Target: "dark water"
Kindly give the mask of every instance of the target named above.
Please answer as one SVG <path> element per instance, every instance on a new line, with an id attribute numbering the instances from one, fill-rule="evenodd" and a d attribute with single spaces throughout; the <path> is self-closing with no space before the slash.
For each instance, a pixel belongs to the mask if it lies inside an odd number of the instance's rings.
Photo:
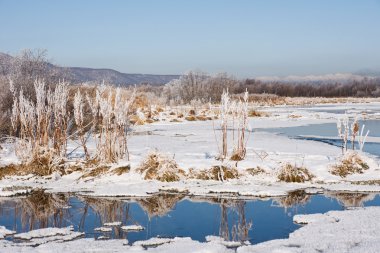
<path id="1" fill-rule="evenodd" d="M 296 214 L 307 214 L 325 212 L 332 210 L 341 210 L 347 207 L 380 205 L 380 196 L 358 193 L 354 194 L 342 193 L 329 193 L 325 195 L 308 195 L 303 191 L 297 191 L 284 198 L 240 200 L 226 199 L 191 199 L 181 195 L 163 194 L 141 199 L 95 198 L 76 196 L 64 194 L 51 194 L 37 191 L 26 197 L 8 199 L 0 201 L 0 225 L 18 232 L 24 232 L 34 229 L 49 227 L 65 227 L 73 224 L 76 231 L 84 231 L 86 237 L 95 238 L 106 236 L 110 238 L 127 238 L 130 243 L 139 240 L 143 240 L 158 236 L 163 237 L 185 236 L 204 242 L 207 235 L 214 235 L 221 236 L 229 240 L 248 240 L 252 243 L 257 243 L 273 239 L 287 238 L 290 233 L 300 226 L 293 223 L 292 217 Z M 107 233 L 97 232 L 93 230 L 106 222 L 121 221 L 123 225 L 138 224 L 144 226 L 145 230 L 137 232 L 124 232 L 118 227 L 113 227 L 112 232 Z M 11 235 L 5 239 L 12 240 Z"/>
<path id="2" fill-rule="evenodd" d="M 280 133 L 288 136 L 295 137 L 301 135 L 327 136 L 338 136 L 337 126 L 336 123 L 325 123 L 321 124 L 313 124 L 309 125 L 292 127 L 270 128 L 261 129 L 259 128 L 254 130 L 263 131 L 275 133 Z M 368 130 L 370 131 L 368 136 L 380 137 L 380 120 L 363 120 L 359 122 L 360 126 L 365 125 L 364 134 Z"/>
<path id="3" fill-rule="evenodd" d="M 363 151 L 376 156 L 380 157 L 380 143 L 370 142 L 366 142 L 363 148 Z M 294 138 L 301 139 L 310 140 L 323 142 L 326 143 L 339 147 L 343 146 L 342 145 L 342 141 L 340 140 L 330 139 L 326 138 L 312 137 L 296 137 Z M 348 140 L 347 145 L 350 149 L 352 146 L 352 142 Z M 359 148 L 359 146 L 356 142 L 355 144 L 355 149 L 358 150 Z"/>
<path id="4" fill-rule="evenodd" d="M 263 131 L 282 134 L 293 138 L 311 140 L 324 142 L 332 145 L 339 146 L 343 145 L 341 140 L 331 139 L 327 138 L 333 136 L 338 136 L 337 127 L 335 123 L 324 123 L 322 124 L 314 124 L 302 126 L 290 127 L 275 128 L 257 129 L 254 130 L 258 131 Z M 359 121 L 361 125 L 365 124 L 365 129 L 364 134 L 368 130 L 370 131 L 368 136 L 376 137 L 380 137 L 380 120 L 365 120 Z M 363 151 L 380 157 L 380 143 L 370 142 L 366 142 L 364 146 Z M 306 135 L 316 136 L 320 136 L 322 137 L 301 137 Z M 348 147 L 353 146 L 349 140 Z M 357 142 L 355 145 L 357 149 L 358 147 Z M 323 136 L 327 136 L 325 138 Z"/>

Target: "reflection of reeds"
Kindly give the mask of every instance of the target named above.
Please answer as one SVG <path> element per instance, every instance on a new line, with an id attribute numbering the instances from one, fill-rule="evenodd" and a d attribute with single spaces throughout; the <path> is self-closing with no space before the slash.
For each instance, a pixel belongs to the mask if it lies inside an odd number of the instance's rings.
<path id="1" fill-rule="evenodd" d="M 160 193 L 147 198 L 142 199 L 138 200 L 139 205 L 147 212 L 149 217 L 159 216 L 163 216 L 167 213 L 173 209 L 177 202 L 178 202 L 183 199 L 185 195 L 184 194 Z"/>
<path id="2" fill-rule="evenodd" d="M 248 238 L 249 230 L 251 229 L 252 225 L 252 221 L 248 222 L 246 221 L 245 210 L 245 201 L 239 201 L 235 203 L 235 208 L 238 214 L 239 218 L 237 224 L 234 224 L 232 228 L 232 240 L 235 241 L 240 241 L 242 242 L 248 240 L 249 236 Z"/>
<path id="3" fill-rule="evenodd" d="M 297 205 L 303 205 L 310 201 L 310 195 L 309 195 L 303 190 L 294 190 L 296 191 L 289 192 L 287 196 L 277 199 L 273 200 L 281 207 L 288 208 Z"/>
<path id="4" fill-rule="evenodd" d="M 115 199 L 101 199 L 88 197 L 84 197 L 84 202 L 86 203 L 81 221 L 81 228 L 85 227 L 84 226 L 85 220 L 88 210 L 89 206 L 96 214 L 99 220 L 101 225 L 108 223 L 120 221 L 125 223 L 129 218 L 129 204 L 125 204 L 125 202 L 121 200 Z M 115 234 L 115 238 L 122 238 L 123 234 L 119 227 L 114 229 Z"/>
<path id="5" fill-rule="evenodd" d="M 57 227 L 61 227 L 64 219 L 64 211 L 63 207 L 67 206 L 68 202 L 68 197 L 63 194 L 57 194 L 47 193 L 42 190 L 34 190 L 30 195 L 25 198 L 20 199 L 19 203 L 16 205 L 15 212 L 20 213 L 22 228 L 25 230 L 28 224 L 29 225 L 28 230 L 39 228 L 45 228 L 50 226 Z M 51 223 L 49 222 L 52 217 Z"/>
<path id="6" fill-rule="evenodd" d="M 252 226 L 252 221 L 247 222 L 245 214 L 245 206 L 246 202 L 242 200 L 230 201 L 232 200 L 224 200 L 220 200 L 221 214 L 221 218 L 219 230 L 219 236 L 223 238 L 228 241 L 230 240 L 243 242 L 248 240 L 249 232 Z M 228 218 L 228 207 L 235 211 L 238 216 L 237 222 L 233 223 L 231 229 L 230 233 Z"/>
<path id="7" fill-rule="evenodd" d="M 339 203 L 345 207 L 360 207 L 364 205 L 364 202 L 368 201 L 373 199 L 375 195 L 371 194 L 363 193 L 358 193 L 338 192 L 330 192 L 326 194 L 326 195 L 330 196 L 336 199 Z"/>

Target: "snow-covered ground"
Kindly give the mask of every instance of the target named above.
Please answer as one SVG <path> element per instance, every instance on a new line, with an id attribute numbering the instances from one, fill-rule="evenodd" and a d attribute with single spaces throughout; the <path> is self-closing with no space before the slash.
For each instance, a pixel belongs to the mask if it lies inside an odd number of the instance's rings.
<path id="1" fill-rule="evenodd" d="M 141 174 L 136 172 L 136 169 L 150 151 L 155 150 L 175 160 L 183 171 L 206 169 L 223 164 L 214 158 L 218 153 L 218 144 L 220 140 L 219 121 L 201 121 L 176 123 L 162 122 L 140 126 L 135 126 L 128 142 L 130 154 L 130 162 L 123 161 L 119 164 L 114 164 L 113 168 L 130 163 L 131 171 L 119 176 L 111 173 L 92 178 L 81 178 L 82 173 L 78 172 L 62 176 L 57 174 L 44 178 L 38 178 L 31 176 L 24 176 L 5 178 L 0 181 L 0 196 L 9 196 L 13 194 L 26 192 L 25 187 L 41 187 L 53 192 L 80 192 L 87 195 L 108 196 L 143 196 L 163 190 L 185 191 L 195 195 L 211 195 L 221 193 L 227 193 L 251 196 L 279 196 L 296 189 L 315 188 L 322 190 L 369 191 L 369 192 L 380 191 L 380 184 L 351 183 L 361 181 L 380 180 L 379 158 L 362 152 L 360 155 L 370 168 L 362 174 L 355 174 L 342 178 L 330 173 L 331 166 L 337 164 L 341 158 L 341 149 L 331 145 L 315 141 L 295 139 L 269 132 L 265 132 L 265 128 L 302 126 L 314 124 L 329 123 L 336 123 L 336 118 L 342 115 L 326 112 L 314 112 L 315 107 L 281 107 L 256 108 L 270 113 L 270 117 L 250 118 L 250 124 L 253 130 L 250 134 L 247 146 L 247 154 L 246 159 L 237 163 L 237 167 L 241 174 L 240 178 L 223 182 L 188 179 L 172 183 L 144 180 Z M 287 183 L 279 182 L 277 175 L 280 168 L 287 163 L 292 165 L 305 167 L 315 176 L 311 182 L 299 183 Z M 0 160 L 4 165 L 16 161 L 12 147 L 5 145 L 0 154 Z M 323 109 L 337 108 L 341 110 L 355 106 L 355 116 L 358 111 L 365 111 L 369 104 L 350 104 L 346 105 L 324 105 Z M 260 167 L 264 172 L 253 176 L 246 173 L 245 169 Z M 71 160 L 75 162 L 76 157 L 81 155 L 81 150 L 77 149 Z M 380 103 L 371 104 L 372 112 L 380 108 Z M 376 118 L 378 113 L 366 114 L 366 118 Z M 231 142 L 235 137 L 230 130 L 228 138 Z M 234 166 L 237 162 L 225 162 L 224 165 Z M 74 150 L 77 146 L 73 141 L 69 147 Z M 94 149 L 94 144 L 90 140 L 89 149 Z"/>
<path id="2" fill-rule="evenodd" d="M 266 128 L 303 126 L 325 123 L 335 123 L 337 118 L 342 116 L 341 111 L 348 109 L 347 114 L 353 116 L 359 113 L 360 118 L 371 119 L 380 119 L 380 102 L 369 104 L 348 104 L 305 107 L 290 107 L 284 106 L 255 108 L 269 113 L 269 117 L 250 118 L 250 124 L 253 129 L 249 136 L 246 159 L 239 162 L 226 162 L 222 165 L 236 166 L 241 175 L 236 179 L 220 181 L 185 179 L 175 182 L 161 182 L 153 180 L 145 180 L 136 170 L 149 152 L 153 150 L 165 154 L 176 161 L 181 169 L 188 173 L 191 169 L 195 171 L 223 164 L 214 158 L 218 153 L 218 144 L 220 140 L 219 121 L 201 121 L 176 123 L 163 121 L 141 126 L 135 126 L 128 142 L 130 161 L 123 161 L 118 164 L 113 164 L 109 173 L 93 177 L 82 178 L 82 172 L 76 172 L 62 176 L 57 173 L 47 177 L 35 177 L 31 175 L 3 178 L 0 182 L 0 196 L 9 196 L 26 193 L 34 188 L 43 188 L 50 192 L 76 192 L 83 195 L 100 196 L 145 196 L 162 191 L 184 192 L 189 195 L 208 196 L 233 195 L 244 196 L 282 196 L 291 191 L 302 189 L 312 193 L 327 190 L 337 191 L 380 192 L 380 173 L 379 158 L 371 154 L 359 152 L 358 154 L 369 167 L 364 173 L 350 175 L 344 178 L 330 173 L 331 167 L 339 163 L 342 156 L 340 148 L 321 142 L 291 138 L 271 132 L 265 132 Z M 237 252 L 373 252 L 380 247 L 379 223 L 372 221 L 380 218 L 380 208 L 366 208 L 341 212 L 331 212 L 321 215 L 294 217 L 295 221 L 308 224 L 290 235 L 290 239 L 270 241 L 256 245 L 242 246 L 237 248 Z M 82 235 L 67 228 L 65 232 L 47 235 L 41 238 L 32 236 L 35 233 L 50 233 L 52 230 L 30 232 L 25 235 L 14 235 L 20 238 L 31 236 L 25 245 L 41 245 L 35 248 L 24 249 L 10 241 L 0 240 L 0 247 L 11 252 L 82 252 L 84 248 L 91 252 L 116 252 L 130 250 L 136 252 L 144 251 L 159 252 L 236 252 L 236 245 L 232 246 L 220 239 L 212 238 L 206 243 L 194 241 L 189 238 L 155 239 L 130 245 L 124 240 L 107 240 L 81 239 L 71 240 Z M 303 183 L 290 183 L 280 182 L 277 177 L 280 168 L 287 163 L 307 168 L 314 176 L 312 181 Z M 11 145 L 4 144 L 0 154 L 0 166 L 18 162 Z M 130 164 L 131 171 L 121 175 L 114 175 L 111 170 Z M 72 153 L 71 163 L 76 163 L 76 158 L 82 155 L 81 148 Z M 245 169 L 260 168 L 264 171 L 255 175 L 249 174 Z M 14 232 L 2 228 L 0 232 L 0 237 Z M 230 131 L 228 136 L 229 142 L 237 137 Z M 94 150 L 94 142 L 89 141 L 89 151 Z M 74 150 L 77 144 L 70 142 L 69 149 Z M 376 142 L 378 137 L 369 136 L 368 140 Z M 103 230 L 110 229 L 111 224 L 104 224 Z"/>

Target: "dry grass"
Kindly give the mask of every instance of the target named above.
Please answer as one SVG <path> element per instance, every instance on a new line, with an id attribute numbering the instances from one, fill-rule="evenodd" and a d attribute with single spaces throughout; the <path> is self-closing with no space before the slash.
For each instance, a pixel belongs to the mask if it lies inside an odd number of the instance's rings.
<path id="1" fill-rule="evenodd" d="M 214 166 L 209 169 L 202 170 L 198 170 L 196 171 L 190 168 L 189 177 L 190 178 L 202 180 L 213 180 L 217 181 L 240 178 L 239 177 L 239 173 L 237 169 L 235 168 L 231 168 L 221 165 L 223 166 Z"/>
<path id="2" fill-rule="evenodd" d="M 109 171 L 110 167 L 111 166 L 107 166 L 103 165 L 91 169 L 87 172 L 84 173 L 80 178 L 80 179 L 92 177 L 98 177 L 105 174 Z"/>
<path id="3" fill-rule="evenodd" d="M 354 174 L 361 174 L 365 172 L 363 171 L 369 169 L 369 168 L 368 164 L 363 161 L 359 156 L 358 154 L 354 153 L 348 153 L 343 159 L 340 164 L 334 165 L 331 170 L 330 169 L 331 174 L 339 176 L 343 178 L 349 175 Z"/>
<path id="4" fill-rule="evenodd" d="M 19 175 L 18 165 L 11 164 L 0 168 L 0 180 L 6 177 L 9 177 Z"/>
<path id="5" fill-rule="evenodd" d="M 145 121 L 145 123 L 146 123 L 150 124 L 155 122 L 153 119 L 149 118 L 148 117 Z"/>
<path id="6" fill-rule="evenodd" d="M 185 120 L 190 121 L 196 121 L 197 119 L 195 116 L 191 115 L 190 116 L 186 116 L 185 119 Z"/>
<path id="7" fill-rule="evenodd" d="M 255 110 L 254 109 L 250 109 L 252 110 L 249 110 L 248 115 L 248 117 L 269 117 L 270 115 L 269 113 Z"/>
<path id="8" fill-rule="evenodd" d="M 145 124 L 145 120 L 140 119 L 137 115 L 131 115 L 129 120 L 131 124 L 136 125 L 143 125 Z"/>
<path id="9" fill-rule="evenodd" d="M 178 164 L 172 159 L 162 154 L 155 152 L 150 152 L 146 158 L 137 169 L 138 173 L 144 174 L 144 180 L 156 180 L 164 182 L 168 182 L 179 181 L 180 179 L 185 177 L 185 172 L 179 168 Z"/>
<path id="10" fill-rule="evenodd" d="M 289 117 L 287 118 L 292 118 L 295 119 L 300 118 L 303 116 L 299 115 L 292 114 L 287 116 Z"/>
<path id="11" fill-rule="evenodd" d="M 119 176 L 123 174 L 128 173 L 130 170 L 130 165 L 125 165 L 127 166 L 121 166 L 116 168 L 111 171 L 111 173 Z"/>
<path id="12" fill-rule="evenodd" d="M 245 154 L 242 154 L 238 152 L 235 150 L 233 150 L 233 152 L 230 158 L 231 161 L 240 161 L 244 160 L 245 156 Z"/>
<path id="13" fill-rule="evenodd" d="M 294 182 L 301 183 L 306 181 L 310 181 L 314 176 L 304 167 L 299 167 L 295 165 L 294 166 L 288 163 L 287 162 L 280 170 L 278 175 L 278 179 L 281 181 L 288 182 Z"/>
<path id="14" fill-rule="evenodd" d="M 200 121 L 207 121 L 208 119 L 208 117 L 204 115 L 200 115 L 196 116 L 196 119 Z"/>
<path id="15" fill-rule="evenodd" d="M 356 185 L 380 185 L 380 180 L 378 179 L 374 179 L 376 180 L 372 180 L 356 181 L 352 181 L 349 183 Z"/>
<path id="16" fill-rule="evenodd" d="M 267 172 L 262 168 L 259 166 L 255 167 L 257 168 L 250 168 L 246 169 L 246 172 L 251 175 L 254 176 L 261 174 L 263 174 Z"/>
<path id="17" fill-rule="evenodd" d="M 16 165 L 12 164 L 0 168 L 0 179 L 1 179 L 7 176 L 22 176 L 31 174 L 37 176 L 46 176 L 50 175 L 54 172 L 59 172 L 61 175 L 66 173 L 64 166 L 64 160 L 54 160 L 52 152 L 42 151 L 29 162 Z"/>

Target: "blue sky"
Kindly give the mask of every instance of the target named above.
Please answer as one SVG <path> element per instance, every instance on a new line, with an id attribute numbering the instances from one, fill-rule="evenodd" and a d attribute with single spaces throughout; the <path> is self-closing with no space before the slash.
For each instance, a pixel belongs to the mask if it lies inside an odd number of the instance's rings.
<path id="1" fill-rule="evenodd" d="M 129 73 L 177 74 L 193 69 L 199 69 L 212 73 L 224 71 L 239 77 L 250 77 L 268 75 L 297 75 L 322 74 L 340 72 L 354 72 L 364 69 L 380 70 L 380 0 L 169 0 L 161 0 L 107 1 L 87 0 L 43 1 L 0 0 L 0 51 L 13 54 L 24 48 L 45 48 L 54 63 L 64 66 L 77 66 L 99 68 L 110 68 Z"/>

